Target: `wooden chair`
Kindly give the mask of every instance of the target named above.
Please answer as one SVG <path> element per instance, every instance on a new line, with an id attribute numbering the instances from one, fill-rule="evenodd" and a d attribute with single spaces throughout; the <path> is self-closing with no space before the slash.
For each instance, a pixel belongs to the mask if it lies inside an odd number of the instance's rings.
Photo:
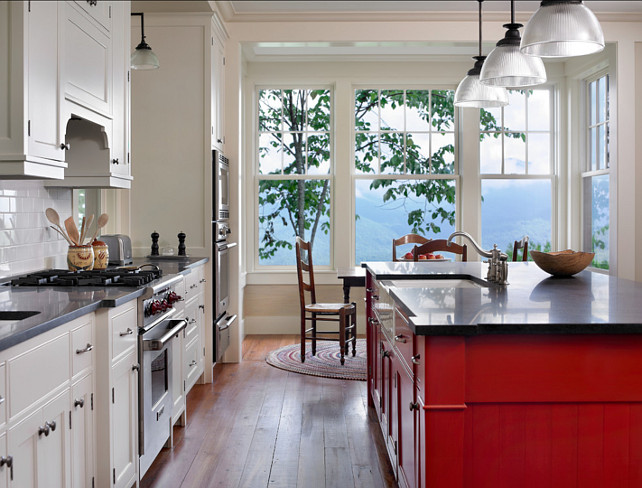
<path id="1" fill-rule="evenodd" d="M 461 245 L 453 242 L 448 247 L 446 239 L 433 239 L 419 246 L 415 246 L 412 251 L 413 255 L 413 260 L 417 261 L 420 254 L 432 253 L 440 251 L 443 252 L 448 252 L 461 255 L 461 261 L 467 261 L 467 245 L 465 244 Z"/>
<path id="2" fill-rule="evenodd" d="M 419 235 L 411 233 L 401 237 L 397 239 L 393 239 L 392 248 L 392 261 L 399 261 L 396 254 L 396 248 L 399 246 L 409 244 L 423 244 L 429 241 L 429 239 Z"/>
<path id="3" fill-rule="evenodd" d="M 518 240 L 514 241 L 514 244 L 512 260 L 513 262 L 518 261 L 518 250 L 523 249 L 522 257 L 521 261 L 528 261 L 528 246 L 529 236 L 524 236 L 521 240 L 517 241 Z"/>
<path id="4" fill-rule="evenodd" d="M 312 355 L 316 355 L 316 340 L 323 340 L 338 341 L 340 348 L 340 361 L 343 366 L 345 361 L 344 356 L 348 354 L 349 343 L 352 342 L 352 356 L 356 355 L 356 303 L 317 303 L 316 298 L 311 244 L 296 237 L 296 250 L 297 270 L 300 300 L 301 318 L 301 362 L 305 362 L 306 340 L 311 340 Z M 317 330 L 317 321 L 338 322 L 338 330 L 325 331 Z M 306 327 L 309 320 L 312 327 Z M 308 293 L 309 301 L 305 299 Z M 331 337 L 335 334 L 339 337 Z"/>

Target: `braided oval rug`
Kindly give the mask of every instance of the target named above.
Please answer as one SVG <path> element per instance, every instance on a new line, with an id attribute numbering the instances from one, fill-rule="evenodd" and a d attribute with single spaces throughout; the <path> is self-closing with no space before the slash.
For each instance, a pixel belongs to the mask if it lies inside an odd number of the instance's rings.
<path id="1" fill-rule="evenodd" d="M 352 357 L 352 348 L 350 344 L 349 352 L 345 357 L 345 364 L 341 365 L 338 343 L 321 341 L 317 342 L 316 356 L 311 356 L 311 345 L 309 340 L 306 344 L 306 355 L 305 362 L 301 363 L 300 343 L 285 346 L 270 352 L 266 357 L 266 362 L 272 366 L 288 371 L 315 376 L 340 379 L 366 381 L 366 339 L 357 339 L 356 356 Z"/>

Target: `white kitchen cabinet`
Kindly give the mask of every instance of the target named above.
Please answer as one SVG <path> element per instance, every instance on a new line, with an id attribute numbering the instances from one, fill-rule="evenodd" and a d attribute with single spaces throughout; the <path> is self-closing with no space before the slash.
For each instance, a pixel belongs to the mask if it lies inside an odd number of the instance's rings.
<path id="1" fill-rule="evenodd" d="M 95 395 L 97 451 L 96 486 L 129 487 L 138 480 L 138 400 L 137 301 L 135 299 L 114 308 L 100 309 L 96 314 L 96 390 Z"/>
<path id="2" fill-rule="evenodd" d="M 0 84 L 0 175 L 20 178 L 63 178 L 65 169 L 64 128 L 60 107 L 62 96 L 62 68 L 59 62 L 64 24 L 62 20 L 64 5 L 58 2 L 40 1 L 23 2 L 1 1 L 0 6 L 0 32 L 6 33 L 9 42 L 0 42 L 0 72 L 8 73 L 8 84 Z"/>
<path id="3" fill-rule="evenodd" d="M 66 419 L 69 405 L 70 389 L 66 388 L 56 397 L 8 429 L 7 436 L 8 451 L 13 458 L 13 480 L 9 480 L 9 486 L 17 488 L 46 487 L 50 488 L 67 487 L 69 478 L 70 466 L 70 442 L 68 425 Z"/>
<path id="4" fill-rule="evenodd" d="M 172 421 L 172 426 L 178 422 L 182 425 L 186 425 L 186 402 L 183 377 L 184 336 L 184 330 L 178 334 L 176 339 L 172 341 L 172 394 L 173 398 Z M 184 278 L 175 285 L 175 292 L 184 299 L 174 304 L 176 311 L 175 317 L 180 318 L 184 318 L 185 302 L 185 281 Z M 173 446 L 173 428 L 171 431 L 171 442 Z"/>
<path id="5" fill-rule="evenodd" d="M 220 22 L 217 17 L 212 17 L 212 24 L 211 70 L 211 99 L 212 137 L 212 148 L 222 150 L 225 142 L 224 129 L 224 122 L 225 78 L 225 57 L 224 53 L 225 33 Z"/>
<path id="6" fill-rule="evenodd" d="M 190 273 L 185 277 L 185 297 L 186 297 L 184 314 L 188 322 L 184 333 L 183 374 L 185 393 L 188 393 L 204 372 L 205 358 L 205 350 L 204 346 L 205 336 L 205 290 L 204 264 L 191 269 Z"/>
<path id="7" fill-rule="evenodd" d="M 73 384 L 72 389 L 69 420 L 71 436 L 71 487 L 76 488 L 90 487 L 94 479 L 95 471 L 94 444 L 94 429 L 93 374 L 89 374 Z"/>
<path id="8" fill-rule="evenodd" d="M 65 99 L 88 109 L 101 117 L 94 121 L 104 126 L 111 122 L 113 90 L 112 86 L 113 60 L 113 48 L 111 32 L 106 30 L 91 14 L 92 9 L 100 9 L 107 12 L 111 16 L 112 2 L 102 1 L 93 6 L 88 2 L 79 3 L 72 1 L 63 2 L 65 15 L 64 34 L 64 93 Z M 73 105 L 67 109 L 73 111 Z"/>

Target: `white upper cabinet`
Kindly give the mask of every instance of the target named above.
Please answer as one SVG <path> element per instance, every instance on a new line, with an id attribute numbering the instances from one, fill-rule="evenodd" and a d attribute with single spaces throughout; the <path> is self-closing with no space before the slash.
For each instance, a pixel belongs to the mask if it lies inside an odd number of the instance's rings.
<path id="1" fill-rule="evenodd" d="M 76 187 L 131 188 L 129 102 L 130 2 L 93 1 L 0 1 L 0 32 L 9 33 L 0 40 L 0 72 L 8 73 L 9 84 L 0 84 L 0 177 L 51 179 L 50 185 Z M 76 148 L 79 141 L 84 141 L 88 133 L 99 136 Z M 80 127 L 83 131 L 73 132 Z"/>
<path id="2" fill-rule="evenodd" d="M 211 90 L 212 148 L 223 150 L 225 140 L 224 131 L 224 111 L 225 89 L 224 80 L 225 64 L 224 47 L 226 36 L 225 31 L 217 17 L 215 15 L 212 19 L 212 36 L 211 59 Z"/>
<path id="3" fill-rule="evenodd" d="M 40 1 L 22 2 L 0 1 L 0 32 L 8 33 L 0 41 L 0 72 L 8 73 L 8 83 L 0 83 L 0 175 L 10 177 L 37 178 L 63 178 L 65 166 L 64 129 L 60 108 L 62 75 L 59 60 L 60 47 L 62 42 L 61 7 L 58 2 Z"/>

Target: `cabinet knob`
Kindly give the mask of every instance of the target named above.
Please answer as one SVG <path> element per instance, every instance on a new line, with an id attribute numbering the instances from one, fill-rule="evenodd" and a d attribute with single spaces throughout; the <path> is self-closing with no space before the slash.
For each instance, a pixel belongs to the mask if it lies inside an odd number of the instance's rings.
<path id="1" fill-rule="evenodd" d="M 192 360 L 189 364 L 189 367 L 192 367 L 197 365 L 197 361 L 196 360 Z"/>
<path id="2" fill-rule="evenodd" d="M 132 367 L 132 371 L 140 371 L 140 364 L 134 364 Z"/>
<path id="3" fill-rule="evenodd" d="M 402 343 L 406 343 L 407 341 L 402 334 L 401 334 L 394 336 L 395 341 Z"/>
<path id="4" fill-rule="evenodd" d="M 217 139 L 217 143 L 221 144 L 224 142 L 220 139 Z"/>
<path id="5" fill-rule="evenodd" d="M 12 481 L 13 479 L 13 457 L 11 456 L 3 456 L 1 457 L 0 458 L 0 467 L 5 466 L 5 465 L 10 468 L 10 477 Z"/>
<path id="6" fill-rule="evenodd" d="M 50 428 L 52 432 L 56 430 L 56 422 L 52 420 L 52 421 L 45 422 L 45 425 Z"/>
<path id="7" fill-rule="evenodd" d="M 93 345 L 89 343 L 87 343 L 86 347 L 82 349 L 78 349 L 76 350 L 76 354 L 82 354 L 90 351 L 93 350 Z"/>
<path id="8" fill-rule="evenodd" d="M 371 293 L 375 290 L 374 289 L 369 287 L 367 289 L 366 287 L 366 292 Z"/>
<path id="9" fill-rule="evenodd" d="M 70 144 L 66 143 L 61 143 L 60 145 L 60 149 L 65 150 L 70 150 Z"/>
<path id="10" fill-rule="evenodd" d="M 85 407 L 84 406 L 84 399 L 80 398 L 81 399 L 75 399 L 74 402 L 74 408 L 80 407 L 81 408 Z"/>
<path id="11" fill-rule="evenodd" d="M 198 282 L 203 283 L 207 282 L 206 281 L 206 280 L 207 279 L 203 278 Z"/>
<path id="12" fill-rule="evenodd" d="M 411 357 L 411 360 L 413 364 L 418 365 L 420 364 L 420 361 L 421 355 L 419 354 L 416 355 Z"/>
<path id="13" fill-rule="evenodd" d="M 117 158 L 113 159 L 112 160 L 112 164 L 114 164 L 118 165 L 119 163 L 119 159 Z"/>
<path id="14" fill-rule="evenodd" d="M 390 355 L 389 351 L 385 350 L 382 349 L 381 353 L 381 357 L 383 358 L 388 357 L 390 357 Z"/>
<path id="15" fill-rule="evenodd" d="M 97 0 L 86 0 L 89 5 L 90 6 L 92 7 L 97 5 Z"/>
<path id="16" fill-rule="evenodd" d="M 121 337 L 133 334 L 133 330 L 130 328 L 126 328 L 128 329 L 124 332 L 120 332 L 119 334 Z"/>
<path id="17" fill-rule="evenodd" d="M 373 294 L 371 298 L 374 300 L 379 300 L 379 296 L 375 294 Z"/>
<path id="18" fill-rule="evenodd" d="M 419 406 L 418 403 L 414 402 L 410 402 L 409 406 L 409 410 L 411 411 L 415 410 L 419 410 Z"/>
<path id="19" fill-rule="evenodd" d="M 205 308 L 204 304 L 202 304 L 198 306 L 198 308 L 203 310 L 204 313 L 204 308 Z"/>
<path id="20" fill-rule="evenodd" d="M 38 429 L 38 435 L 41 436 L 42 436 L 43 433 L 46 436 L 48 436 L 50 431 L 49 426 L 45 424 L 45 426 L 39 426 Z"/>

